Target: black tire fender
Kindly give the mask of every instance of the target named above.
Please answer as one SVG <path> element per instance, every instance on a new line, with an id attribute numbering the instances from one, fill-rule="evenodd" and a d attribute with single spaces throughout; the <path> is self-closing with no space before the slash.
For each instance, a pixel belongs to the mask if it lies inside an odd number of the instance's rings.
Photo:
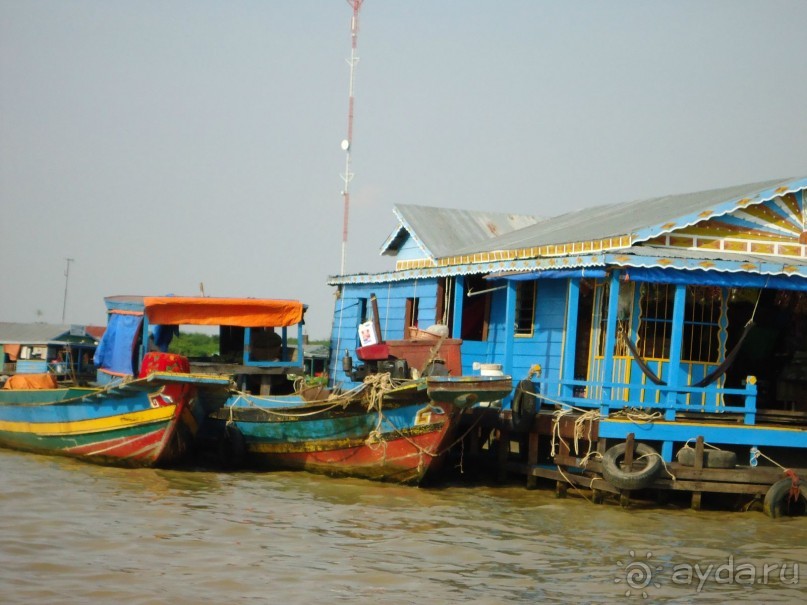
<path id="1" fill-rule="evenodd" d="M 536 386 L 528 379 L 523 379 L 519 383 L 516 389 L 511 405 L 512 429 L 518 432 L 527 431 L 532 426 L 536 412 Z"/>
<path id="2" fill-rule="evenodd" d="M 737 454 L 731 451 L 712 449 L 704 449 L 703 468 L 726 469 L 732 469 L 736 467 L 737 463 Z M 685 447 L 678 451 L 676 458 L 679 463 L 684 466 L 693 467 L 695 462 L 695 450 L 690 447 Z"/>
<path id="3" fill-rule="evenodd" d="M 651 484 L 662 468 L 662 460 L 658 453 L 650 446 L 640 443 L 635 443 L 634 454 L 635 463 L 643 463 L 642 468 L 635 470 L 627 470 L 620 468 L 627 448 L 627 443 L 620 443 L 608 449 L 602 458 L 602 469 L 603 477 L 616 488 L 623 490 L 638 490 L 647 487 Z"/>
<path id="4" fill-rule="evenodd" d="M 766 514 L 772 518 L 777 518 L 789 515 L 792 500 L 790 498 L 790 491 L 793 481 L 791 478 L 784 478 L 773 484 L 768 490 L 764 498 L 763 509 Z M 799 500 L 807 501 L 807 486 L 798 480 L 799 495 Z"/>

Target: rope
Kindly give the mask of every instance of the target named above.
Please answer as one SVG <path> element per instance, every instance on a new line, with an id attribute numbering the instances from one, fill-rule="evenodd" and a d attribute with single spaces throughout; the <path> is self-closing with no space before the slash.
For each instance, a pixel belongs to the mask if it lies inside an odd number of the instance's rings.
<path id="1" fill-rule="evenodd" d="M 367 401 L 367 411 L 369 412 L 375 409 L 380 412 L 382 407 L 382 400 L 385 394 L 391 390 L 396 386 L 389 373 L 381 373 L 379 374 L 371 374 L 365 377 L 363 385 L 367 390 L 365 397 Z"/>
<path id="2" fill-rule="evenodd" d="M 689 445 L 691 441 L 695 440 L 697 438 L 689 438 L 682 447 L 681 449 L 694 449 Z M 715 450 L 722 451 L 724 451 L 722 449 L 718 447 L 708 443 L 704 441 L 704 443 L 703 441 L 704 446 L 709 447 Z"/>
<path id="3" fill-rule="evenodd" d="M 593 502 L 587 497 L 583 493 L 566 475 L 563 471 L 559 465 L 557 467 L 559 473 L 576 492 L 588 502 L 593 504 Z M 592 482 L 593 484 L 593 479 Z"/>
<path id="4" fill-rule="evenodd" d="M 290 412 L 280 411 L 262 406 L 257 404 L 255 400 L 270 403 L 287 404 L 289 400 L 275 398 L 263 397 L 236 390 L 237 398 L 229 405 L 231 420 L 232 418 L 232 410 L 240 400 L 245 400 L 249 406 L 258 409 L 267 414 L 282 417 L 308 417 L 313 416 L 327 412 L 339 406 L 345 407 L 349 402 L 353 400 L 365 390 L 367 384 L 363 384 L 338 395 L 330 394 L 329 399 L 305 402 L 306 406 L 322 404 L 332 402 L 332 404 L 317 410 L 306 412 Z"/>
<path id="5" fill-rule="evenodd" d="M 670 476 L 673 481 L 677 480 L 676 476 L 670 471 L 666 463 L 661 455 L 656 452 L 651 453 L 643 455 L 635 459 L 635 461 L 642 460 L 640 459 L 651 457 L 658 457 L 662 464 L 665 472 Z"/>
<path id="6" fill-rule="evenodd" d="M 592 452 L 592 444 L 591 433 L 593 429 L 593 423 L 600 418 L 600 414 L 598 410 L 590 410 L 575 419 L 574 434 L 575 454 L 579 454 L 579 441 L 583 436 L 583 424 L 588 422 L 588 429 L 585 440 L 588 444 L 588 448 L 584 459 L 588 459 Z"/>
<path id="7" fill-rule="evenodd" d="M 646 411 L 627 408 L 623 408 L 612 414 L 613 417 L 624 417 L 636 424 L 651 424 L 656 421 L 663 418 L 663 414 L 660 412 L 644 412 Z"/>
<path id="8" fill-rule="evenodd" d="M 564 441 L 560 433 L 559 422 L 561 417 L 571 413 L 571 410 L 565 409 L 554 411 L 553 416 L 553 422 L 551 438 L 551 445 L 550 456 L 554 459 L 557 453 L 557 448 L 556 437 L 564 445 L 567 450 L 569 449 L 568 443 Z"/>
<path id="9" fill-rule="evenodd" d="M 751 455 L 750 466 L 755 467 L 757 466 L 757 462 L 760 457 L 764 458 L 778 467 L 786 474 L 792 469 L 790 469 L 785 467 L 779 463 L 768 456 L 764 454 L 756 447 L 752 447 L 750 451 Z"/>

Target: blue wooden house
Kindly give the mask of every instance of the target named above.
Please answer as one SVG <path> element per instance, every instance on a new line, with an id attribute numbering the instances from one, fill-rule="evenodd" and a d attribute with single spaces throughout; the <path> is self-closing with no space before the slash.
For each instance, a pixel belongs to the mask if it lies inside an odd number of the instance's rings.
<path id="1" fill-rule="evenodd" d="M 528 378 L 544 406 L 599 411 L 599 438 L 624 439 L 630 432 L 657 445 L 664 459 L 670 462 L 677 447 L 698 435 L 708 443 L 742 446 L 740 454 L 767 448 L 786 451 L 804 461 L 807 435 L 807 176 L 584 209 L 548 218 L 401 205 L 393 208 L 398 223 L 380 250 L 395 260 L 390 272 L 334 276 L 328 282 L 337 288 L 331 343 L 330 375 L 336 383 L 351 384 L 340 363 L 345 354 L 352 356 L 358 342 L 358 326 L 371 317 L 370 296 L 375 295 L 383 338 L 404 339 L 412 330 L 443 323 L 452 338 L 461 339 L 462 373 L 472 374 L 474 362 L 501 364 L 517 385 Z M 623 412 L 638 411 L 655 421 L 638 423 Z"/>
<path id="2" fill-rule="evenodd" d="M 95 368 L 92 362 L 93 354 L 104 331 L 104 327 L 79 325 L 55 325 L 43 323 L 22 323 L 0 322 L 0 375 L 47 373 L 51 372 L 61 379 L 94 376 Z"/>

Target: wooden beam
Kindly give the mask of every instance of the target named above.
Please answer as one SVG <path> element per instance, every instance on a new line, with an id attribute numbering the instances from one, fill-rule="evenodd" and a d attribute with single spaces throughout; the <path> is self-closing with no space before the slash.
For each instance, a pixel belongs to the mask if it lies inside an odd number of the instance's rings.
<path id="1" fill-rule="evenodd" d="M 704 446 L 704 440 L 702 436 L 698 436 L 696 440 L 694 462 L 693 469 L 696 471 L 703 471 Z M 701 510 L 701 500 L 702 492 L 698 491 L 693 491 L 691 497 L 691 508 L 694 510 Z"/>

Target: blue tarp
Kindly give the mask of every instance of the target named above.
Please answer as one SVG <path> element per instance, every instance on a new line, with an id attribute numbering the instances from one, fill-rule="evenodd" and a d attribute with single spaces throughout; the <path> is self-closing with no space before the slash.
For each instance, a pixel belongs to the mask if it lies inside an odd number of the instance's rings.
<path id="1" fill-rule="evenodd" d="M 650 268 L 625 268 L 623 276 L 627 281 L 729 287 L 744 287 L 807 291 L 807 279 L 800 276 L 766 275 L 709 271 L 698 269 L 689 270 Z"/>
<path id="2" fill-rule="evenodd" d="M 154 325 L 152 332 L 152 336 L 155 346 L 162 352 L 167 352 L 171 341 L 172 341 L 173 337 L 179 335 L 179 330 L 178 326 L 170 325 L 166 326 L 158 325 Z"/>
<path id="3" fill-rule="evenodd" d="M 109 314 L 109 321 L 105 332 L 95 352 L 94 361 L 96 367 L 120 374 L 133 375 L 132 359 L 134 350 L 137 345 L 136 339 L 143 319 L 142 316 L 113 314 Z"/>

